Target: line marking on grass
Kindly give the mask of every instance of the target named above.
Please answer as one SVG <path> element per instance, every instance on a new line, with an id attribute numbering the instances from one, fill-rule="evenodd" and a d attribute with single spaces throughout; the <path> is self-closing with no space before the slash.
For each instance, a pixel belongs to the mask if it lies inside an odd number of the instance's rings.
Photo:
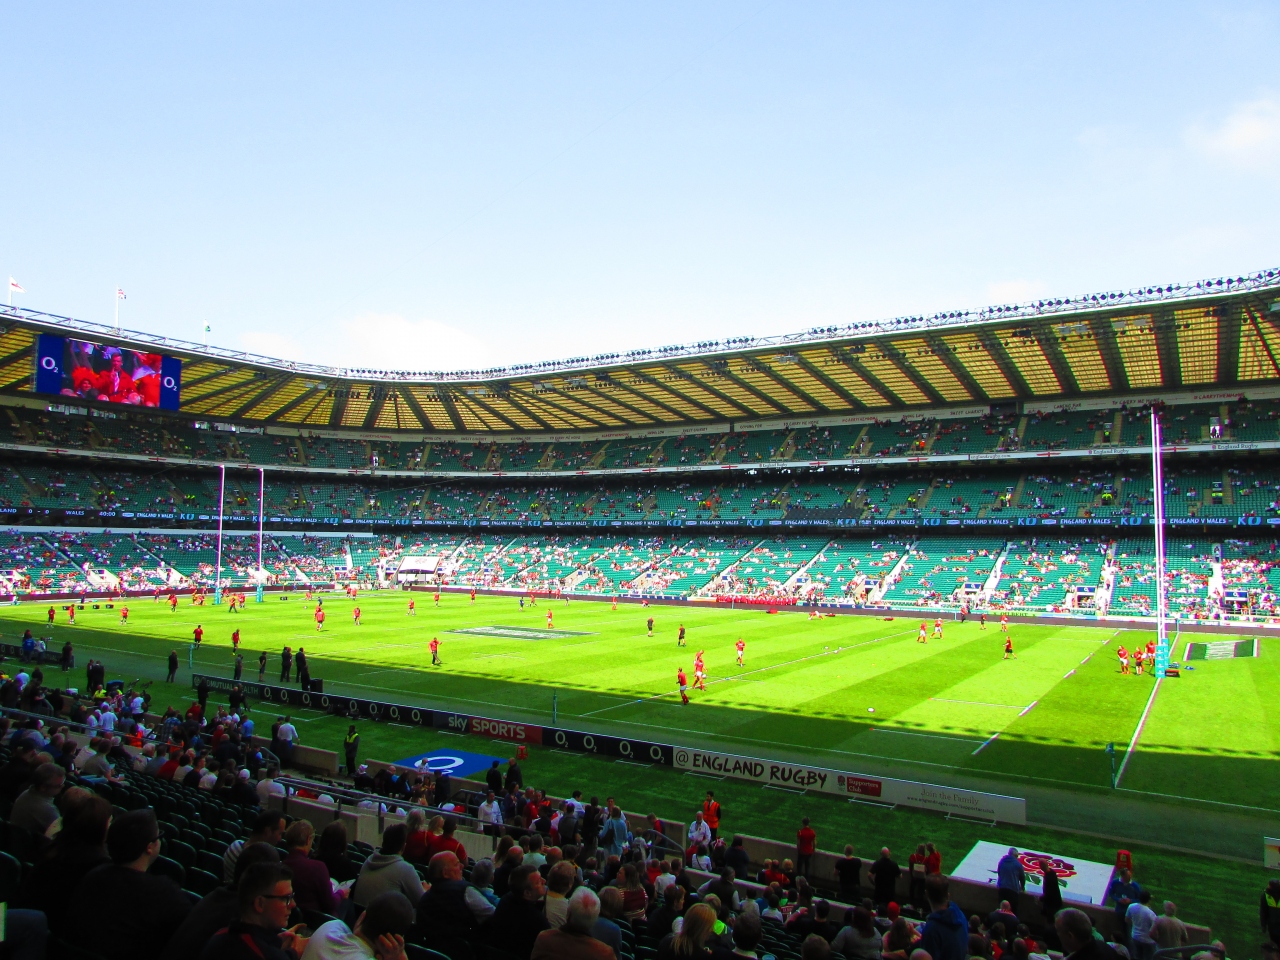
<path id="1" fill-rule="evenodd" d="M 991 737 L 984 741 L 974 750 L 973 750 L 971 755 L 976 755 L 979 753 L 996 740 L 999 736 L 999 730 L 991 736 Z"/>
<path id="2" fill-rule="evenodd" d="M 1011 709 L 1021 709 L 1021 705 L 1012 705 L 983 702 L 931 697 L 931 701 L 973 705 Z"/>
<path id="3" fill-rule="evenodd" d="M 873 727 L 870 732 L 875 733 L 880 733 L 904 735 L 969 743 L 975 743 L 979 741 L 972 738 L 964 738 L 945 735 L 929 734 L 912 731 L 889 729 Z"/>
<path id="4" fill-rule="evenodd" d="M 902 631 L 848 646 L 839 647 L 835 650 L 825 650 L 819 653 L 759 668 L 732 676 L 721 677 L 708 681 L 709 685 L 731 681 L 740 681 L 752 674 L 780 668 L 839 653 L 895 636 L 905 635 L 911 631 Z M 657 700 L 676 695 L 677 691 L 671 690 L 625 702 L 638 703 Z M 581 717 L 593 716 L 624 705 L 620 703 L 577 715 Z"/>
<path id="5" fill-rule="evenodd" d="M 1133 753 L 1135 752 L 1136 746 L 1164 678 L 1158 678 L 1154 685 L 1144 710 L 1137 724 L 1116 776 L 1116 786 L 1119 787 Z"/>
<path id="6" fill-rule="evenodd" d="M 778 786 L 771 784 L 764 784 L 761 789 L 770 790 L 774 790 L 799 795 L 804 795 L 808 791 L 801 789 L 789 788 Z"/>
<path id="7" fill-rule="evenodd" d="M 1063 675 L 1063 679 L 1068 678 L 1076 672 L 1074 668 Z"/>
<path id="8" fill-rule="evenodd" d="M 1018 716 L 1020 717 L 1024 716 L 1032 710 L 1038 703 L 1038 699 L 1027 706 L 1020 712 Z"/>

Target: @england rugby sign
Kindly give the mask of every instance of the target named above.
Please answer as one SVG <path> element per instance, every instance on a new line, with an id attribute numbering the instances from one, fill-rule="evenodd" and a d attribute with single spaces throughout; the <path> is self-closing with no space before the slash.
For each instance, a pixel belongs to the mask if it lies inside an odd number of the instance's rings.
<path id="1" fill-rule="evenodd" d="M 780 761 L 751 758 L 681 747 L 673 749 L 674 767 L 682 770 L 752 781 L 775 786 L 846 796 L 871 798 L 884 803 L 927 809 L 950 814 L 1017 824 L 1026 824 L 1025 799 L 903 780 L 870 776 Z"/>

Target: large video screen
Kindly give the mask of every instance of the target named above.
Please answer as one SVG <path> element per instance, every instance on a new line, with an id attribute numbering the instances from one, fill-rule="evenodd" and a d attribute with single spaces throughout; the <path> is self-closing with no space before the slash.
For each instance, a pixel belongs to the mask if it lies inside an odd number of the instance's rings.
<path id="1" fill-rule="evenodd" d="M 36 392 L 80 399 L 179 410 L 182 360 L 159 354 L 142 352 L 70 338 L 44 334 L 38 337 Z"/>

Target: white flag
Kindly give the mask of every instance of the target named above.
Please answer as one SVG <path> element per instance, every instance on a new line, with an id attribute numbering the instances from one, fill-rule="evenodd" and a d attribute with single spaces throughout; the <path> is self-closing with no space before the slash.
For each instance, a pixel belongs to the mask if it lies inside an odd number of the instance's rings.
<path id="1" fill-rule="evenodd" d="M 117 288 L 116 295 L 118 299 L 122 300 L 127 299 L 125 292 L 121 288 Z"/>
<path id="2" fill-rule="evenodd" d="M 13 278 L 9 277 L 9 292 L 26 293 L 25 289 Z"/>

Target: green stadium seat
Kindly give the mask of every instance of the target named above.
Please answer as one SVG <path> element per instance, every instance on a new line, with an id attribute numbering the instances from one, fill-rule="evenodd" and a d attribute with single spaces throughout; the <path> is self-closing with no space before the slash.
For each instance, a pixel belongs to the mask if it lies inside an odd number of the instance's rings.
<path id="1" fill-rule="evenodd" d="M 186 872 L 182 864 L 165 856 L 159 856 L 152 865 L 149 872 L 168 877 L 180 886 L 185 886 L 185 876 Z"/>

